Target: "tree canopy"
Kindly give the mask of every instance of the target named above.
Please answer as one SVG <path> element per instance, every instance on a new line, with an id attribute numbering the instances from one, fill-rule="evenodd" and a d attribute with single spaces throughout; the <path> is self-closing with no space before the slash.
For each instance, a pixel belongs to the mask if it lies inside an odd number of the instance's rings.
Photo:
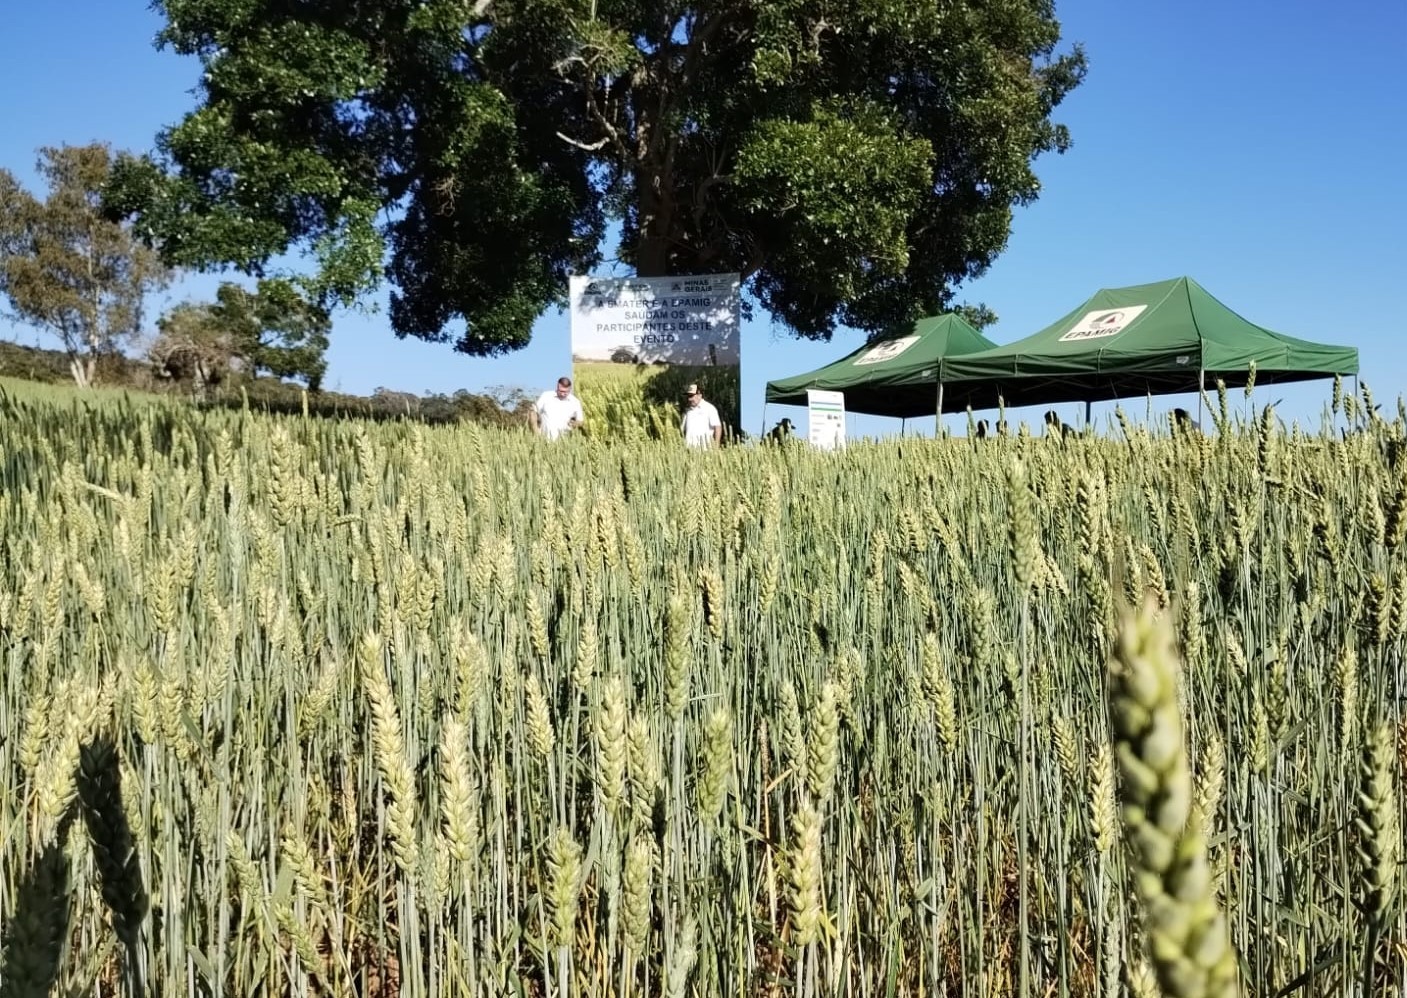
<path id="1" fill-rule="evenodd" d="M 707 0 L 157 0 L 167 23 L 158 43 L 198 57 L 204 66 L 199 107 L 159 136 L 156 157 L 124 160 L 108 194 L 110 211 L 131 217 L 171 264 L 203 268 L 229 265 L 257 274 L 288 252 L 309 252 L 317 262 L 313 289 L 324 304 L 354 302 L 385 279 L 391 283 L 390 320 L 397 335 L 450 341 L 467 354 L 492 354 L 523 346 L 543 309 L 563 300 L 567 276 L 597 267 L 611 222 L 619 223 L 621 261 L 642 275 L 739 271 L 756 301 L 797 335 L 826 339 L 839 323 L 874 332 L 951 306 L 955 285 L 982 273 L 1007 243 L 1014 208 L 1037 198 L 1036 157 L 1068 147 L 1068 131 L 1051 114 L 1083 77 L 1086 62 L 1078 45 L 1063 53 L 1052 0 Z"/>
<path id="2" fill-rule="evenodd" d="M 217 291 L 217 301 L 208 307 L 216 326 L 227 331 L 232 338 L 235 356 L 242 358 L 254 373 L 264 372 L 280 378 L 302 378 L 310 389 L 318 390 L 326 370 L 326 354 L 332 321 L 326 310 L 318 304 L 308 302 L 298 288 L 286 279 L 261 279 L 254 291 L 226 281 Z"/>
<path id="3" fill-rule="evenodd" d="M 172 376 L 204 385 L 221 381 L 236 366 L 252 376 L 264 372 L 280 378 L 302 378 L 310 389 L 319 390 L 325 371 L 331 319 L 325 308 L 309 302 L 292 282 L 279 278 L 260 279 L 254 292 L 231 282 L 221 283 L 213 303 L 184 302 L 174 307 L 158 322 L 160 334 L 147 353 L 152 361 Z"/>
<path id="4" fill-rule="evenodd" d="M 44 147 L 36 165 L 49 190 L 43 201 L 26 191 L 9 171 L 0 170 L 0 295 L 8 300 L 17 319 L 56 335 L 68 356 L 72 376 L 81 388 L 93 383 L 99 355 L 115 352 L 140 333 L 145 293 L 163 286 L 170 277 L 155 253 L 133 238 L 127 227 L 102 216 L 100 198 L 110 173 L 112 154 L 106 145 L 96 143 L 83 146 Z"/>

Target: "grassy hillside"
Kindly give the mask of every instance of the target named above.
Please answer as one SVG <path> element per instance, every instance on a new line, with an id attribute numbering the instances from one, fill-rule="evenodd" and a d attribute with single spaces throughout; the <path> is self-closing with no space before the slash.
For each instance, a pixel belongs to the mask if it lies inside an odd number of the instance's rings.
<path id="1" fill-rule="evenodd" d="M 527 398 L 513 393 L 498 397 L 460 391 L 450 395 L 421 395 L 387 390 L 368 397 L 324 391 L 306 393 L 301 386 L 266 377 L 234 379 L 218 388 L 198 393 L 190 386 L 159 378 L 148 364 L 120 355 L 104 356 L 99 363 L 97 385 L 90 395 L 75 389 L 64 353 L 0 341 L 0 383 L 6 390 L 32 397 L 50 397 L 59 401 L 121 398 L 125 394 L 188 401 L 203 407 L 240 408 L 247 406 L 262 412 L 364 418 L 378 420 L 406 418 L 430 424 L 469 422 L 501 426 L 525 425 Z"/>
<path id="2" fill-rule="evenodd" d="M 75 404 L 110 405 L 121 400 L 148 401 L 168 397 L 158 393 L 133 388 L 103 385 L 84 390 L 79 389 L 71 384 L 59 384 L 0 374 L 0 393 L 22 400 L 47 402 L 63 406 Z"/>

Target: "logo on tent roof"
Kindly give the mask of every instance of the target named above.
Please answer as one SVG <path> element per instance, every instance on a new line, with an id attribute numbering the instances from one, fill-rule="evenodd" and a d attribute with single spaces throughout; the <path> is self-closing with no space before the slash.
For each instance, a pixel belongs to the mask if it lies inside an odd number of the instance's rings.
<path id="1" fill-rule="evenodd" d="M 1135 305 L 1117 309 L 1103 309 L 1086 313 L 1073 327 L 1060 337 L 1059 341 L 1075 341 L 1111 337 L 1123 331 L 1146 310 L 1147 305 Z"/>
<path id="2" fill-rule="evenodd" d="M 879 343 L 855 360 L 855 366 L 869 365 L 884 362 L 892 359 L 905 351 L 920 339 L 916 334 Z"/>

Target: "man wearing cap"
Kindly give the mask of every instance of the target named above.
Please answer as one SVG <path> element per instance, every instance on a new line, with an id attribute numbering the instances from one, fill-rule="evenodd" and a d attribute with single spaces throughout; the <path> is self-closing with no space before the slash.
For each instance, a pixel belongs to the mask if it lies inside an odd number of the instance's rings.
<path id="1" fill-rule="evenodd" d="M 539 432 L 548 439 L 555 440 L 584 423 L 584 412 L 579 399 L 572 394 L 572 380 L 565 376 L 558 379 L 555 390 L 542 393 L 529 412 L 529 422 L 535 432 Z"/>
<path id="2" fill-rule="evenodd" d="M 690 384 L 685 391 L 686 407 L 681 425 L 681 429 L 687 446 L 695 448 L 709 448 L 720 444 L 722 436 L 722 423 L 716 407 L 704 399 L 697 384 Z"/>

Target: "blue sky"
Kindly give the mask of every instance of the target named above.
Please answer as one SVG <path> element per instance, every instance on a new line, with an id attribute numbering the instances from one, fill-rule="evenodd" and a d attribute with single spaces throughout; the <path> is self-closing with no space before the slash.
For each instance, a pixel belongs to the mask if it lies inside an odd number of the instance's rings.
<path id="1" fill-rule="evenodd" d="M 1038 160 L 1041 200 L 1016 214 L 1009 246 L 986 275 L 960 290 L 962 299 L 987 303 L 1000 317 L 986 333 L 999 344 L 1013 341 L 1060 317 L 1097 289 L 1190 275 L 1243 316 L 1275 330 L 1360 348 L 1362 378 L 1389 407 L 1404 388 L 1402 291 L 1407 288 L 1407 86 L 1407 4 L 1399 0 L 1349 0 L 1331 5 L 1303 0 L 1191 0 L 1157 5 L 1110 0 L 1057 0 L 1066 39 L 1086 45 L 1089 76 L 1056 113 L 1074 134 L 1071 152 Z M 0 40 L 0 164 L 31 184 L 37 147 L 104 139 L 119 149 L 147 150 L 157 130 L 193 107 L 199 63 L 152 47 L 161 20 L 142 1 L 72 0 L 67 3 L 11 5 Z M 336 316 L 327 387 L 364 393 L 381 386 L 422 393 L 505 385 L 541 390 L 570 366 L 567 315 L 548 312 L 538 323 L 531 346 L 503 359 L 466 358 L 445 346 L 393 338 L 383 314 Z M 792 340 L 762 316 L 743 328 L 744 424 L 752 432 L 762 427 L 765 381 L 811 369 L 847 353 L 863 340 L 859 333 L 842 330 L 829 345 Z M 1282 399 L 1283 416 L 1315 426 L 1330 386 L 1314 383 L 1257 390 L 1258 403 Z M 152 303 L 152 319 L 169 301 L 210 295 L 219 278 L 192 278 Z M 853 416 L 851 435 L 897 433 L 899 421 Z M 767 424 L 786 414 L 803 423 L 804 410 L 770 406 Z M 29 329 L 0 332 L 26 343 L 46 342 Z M 1083 405 L 1060 406 L 1066 421 L 1078 421 Z M 1189 400 L 1154 399 L 1156 413 Z M 1146 402 L 1134 398 L 1124 408 L 1141 417 Z M 1095 420 L 1108 418 L 1112 405 L 1096 405 Z M 1040 412 L 1018 411 L 1015 416 L 1037 423 Z"/>

